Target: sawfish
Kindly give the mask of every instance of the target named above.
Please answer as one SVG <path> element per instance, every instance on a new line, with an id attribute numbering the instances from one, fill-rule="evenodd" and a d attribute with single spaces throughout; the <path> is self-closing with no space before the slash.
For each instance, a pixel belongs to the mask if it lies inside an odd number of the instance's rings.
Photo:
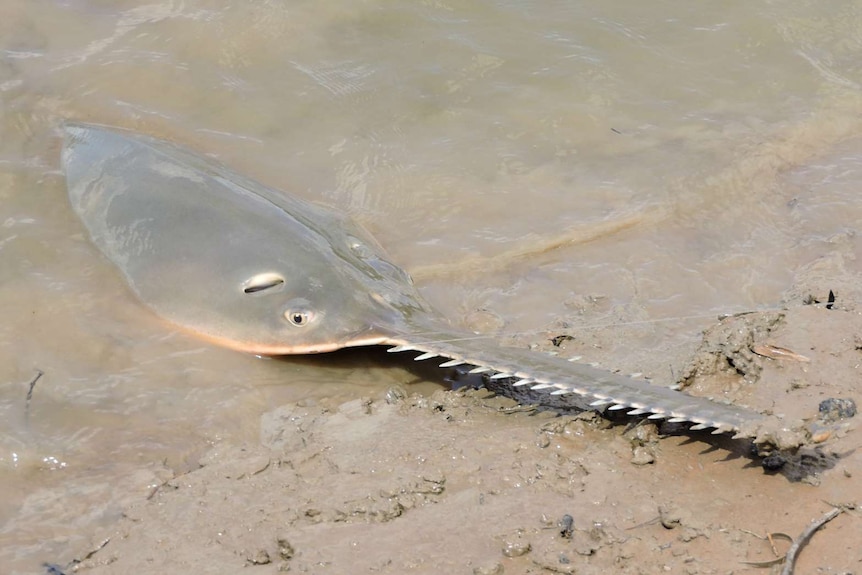
<path id="1" fill-rule="evenodd" d="M 689 429 L 753 438 L 765 417 L 757 412 L 528 349 L 506 346 L 458 329 L 424 300 L 408 274 L 389 259 L 374 238 L 346 215 L 255 182 L 209 158 L 161 140 L 120 129 L 67 122 L 62 157 L 71 205 L 86 227 L 93 242 L 119 270 L 140 301 L 164 319 L 213 343 L 249 353 L 268 356 L 323 353 L 356 346 L 389 346 L 389 352 L 413 352 L 415 361 L 438 361 L 441 368 L 453 367 L 482 375 L 497 392 L 551 406 L 612 411 L 690 425 Z"/>

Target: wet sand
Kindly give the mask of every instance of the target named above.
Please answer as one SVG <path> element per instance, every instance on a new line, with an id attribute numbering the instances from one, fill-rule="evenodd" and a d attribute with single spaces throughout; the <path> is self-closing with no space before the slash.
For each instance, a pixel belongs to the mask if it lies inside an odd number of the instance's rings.
<path id="1" fill-rule="evenodd" d="M 161 321 L 136 300 L 113 265 L 100 254 L 69 205 L 59 152 L 62 123 L 71 120 L 124 127 L 187 146 L 281 191 L 346 212 L 368 229 L 401 267 L 415 275 L 423 296 L 455 325 L 515 344 L 577 356 L 623 373 L 642 372 L 659 384 L 684 383 L 691 390 L 793 418 L 814 418 L 821 398 L 858 396 L 859 329 L 862 155 L 862 11 L 843 0 L 810 3 L 570 2 L 266 2 L 83 0 L 4 0 L 0 12 L 0 468 L 0 573 L 31 574 L 45 561 L 63 571 L 111 537 L 79 570 L 200 571 L 275 570 L 349 572 L 373 565 L 383 571 L 485 570 L 601 569 L 623 555 L 615 570 L 686 572 L 761 572 L 738 562 L 772 553 L 754 534 L 776 529 L 795 535 L 832 503 L 858 496 L 858 458 L 853 452 L 805 484 L 765 475 L 743 445 L 647 435 L 633 444 L 624 426 L 509 410 L 483 395 L 435 395 L 448 375 L 381 352 L 267 361 L 208 345 Z M 844 513 L 816 534 L 802 555 L 800 571 L 859 572 L 858 518 Z M 673 503 L 704 536 L 680 542 L 681 531 L 648 522 Z M 819 430 L 822 450 L 843 453 L 857 447 L 854 418 L 832 437 Z M 574 551 L 597 520 L 609 531 L 589 558 Z M 529 554 L 507 558 L 501 550 L 518 528 L 533 545 Z M 753 348 L 780 346 L 811 360 L 766 359 Z M 312 410 L 306 432 L 271 413 Z M 559 540 L 554 526 L 565 513 L 574 517 L 572 539 Z M 384 399 L 389 387 L 402 386 L 407 399 L 392 405 Z M 255 456 L 273 464 L 242 479 L 227 467 L 258 471 Z M 295 550 L 289 560 L 279 557 L 282 534 Z M 28 402 L 27 386 L 37 369 L 44 372 Z"/>
<path id="2" fill-rule="evenodd" d="M 675 435 L 651 423 L 611 422 L 591 414 L 563 414 L 535 411 L 481 389 L 441 390 L 425 397 L 395 386 L 385 394 L 340 402 L 308 400 L 281 405 L 262 416 L 260 442 L 216 444 L 194 470 L 169 475 L 158 465 L 149 470 L 156 486 L 139 490 L 116 523 L 97 532 L 73 556 L 51 558 L 58 570 L 93 574 L 126 573 L 324 573 L 765 573 L 751 562 L 771 561 L 791 546 L 780 533 L 794 537 L 837 505 L 852 507 L 861 503 L 858 482 L 862 470 L 857 417 L 827 421 L 818 417 L 818 403 L 828 398 L 857 398 L 862 354 L 859 275 L 845 271 L 838 256 L 812 262 L 796 279 L 779 310 L 728 316 L 705 331 L 697 351 L 673 357 L 629 356 L 630 361 L 660 372 L 669 365 L 691 393 L 725 398 L 774 415 L 782 421 L 806 420 L 810 432 L 805 446 L 780 469 L 766 472 L 747 441 L 699 434 Z M 862 529 L 858 511 L 848 510 L 815 532 L 796 560 L 797 573 L 848 574 L 860 569 Z M 582 343 L 576 338 L 561 338 L 569 355 Z M 612 340 L 618 331 L 610 327 L 591 341 Z M 537 347 L 554 345 L 539 338 Z"/>

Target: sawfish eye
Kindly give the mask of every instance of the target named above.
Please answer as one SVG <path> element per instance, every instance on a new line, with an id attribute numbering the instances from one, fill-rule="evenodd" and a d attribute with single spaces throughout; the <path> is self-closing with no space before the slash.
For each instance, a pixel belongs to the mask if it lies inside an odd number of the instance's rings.
<path id="1" fill-rule="evenodd" d="M 285 318 L 293 325 L 299 327 L 307 326 L 313 317 L 313 313 L 305 310 L 288 310 L 284 312 Z"/>

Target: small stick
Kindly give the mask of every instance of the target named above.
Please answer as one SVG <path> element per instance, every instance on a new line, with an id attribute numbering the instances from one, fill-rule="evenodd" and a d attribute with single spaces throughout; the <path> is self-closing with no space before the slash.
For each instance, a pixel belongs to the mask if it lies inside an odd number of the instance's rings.
<path id="1" fill-rule="evenodd" d="M 29 427 L 29 412 L 30 404 L 35 386 L 38 380 L 42 377 L 43 373 L 40 369 L 36 369 L 36 374 L 29 383 L 28 391 L 26 396 L 25 405 L 25 425 Z"/>
<path id="2" fill-rule="evenodd" d="M 43 376 L 43 372 L 36 368 L 36 374 L 29 383 L 29 388 L 26 397 L 27 406 L 29 406 L 29 403 L 32 397 L 33 392 L 36 384 L 39 379 Z"/>
<path id="3" fill-rule="evenodd" d="M 656 524 L 656 523 L 660 522 L 661 518 L 662 517 L 658 516 L 654 518 L 635 525 L 631 527 L 627 527 L 626 530 L 631 530 L 638 529 L 645 526 L 652 525 Z"/>
<path id="4" fill-rule="evenodd" d="M 767 533 L 767 538 L 772 549 L 773 554 L 777 556 L 778 552 L 775 545 L 775 542 L 771 533 Z"/>
<path id="5" fill-rule="evenodd" d="M 844 507 L 836 507 L 819 519 L 812 522 L 794 542 L 791 546 L 786 555 L 786 559 L 785 564 L 780 575 L 792 575 L 796 558 L 802 547 L 806 544 L 808 539 L 821 527 L 836 517 L 844 511 Z"/>
<path id="6" fill-rule="evenodd" d="M 742 561 L 742 563 L 756 567 L 768 567 L 781 564 L 786 560 L 786 555 L 779 555 L 775 545 L 775 540 L 780 538 L 793 544 L 793 538 L 787 534 L 779 532 L 769 533 L 763 536 L 747 530 L 740 530 L 763 540 L 768 541 L 776 558 L 768 560 L 760 561 Z"/>

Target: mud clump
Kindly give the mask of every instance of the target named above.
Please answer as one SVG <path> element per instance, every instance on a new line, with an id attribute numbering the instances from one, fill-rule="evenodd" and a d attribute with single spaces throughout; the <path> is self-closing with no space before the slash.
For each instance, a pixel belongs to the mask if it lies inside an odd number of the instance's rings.
<path id="1" fill-rule="evenodd" d="M 781 324 L 785 316 L 783 312 L 753 312 L 729 316 L 721 319 L 719 323 L 705 331 L 700 345 L 693 359 L 680 375 L 677 383 L 682 387 L 689 387 L 697 380 L 714 379 L 718 376 L 731 376 L 736 386 L 757 381 L 762 371 L 761 359 L 753 350 L 757 343 L 763 340 Z"/>
<path id="2" fill-rule="evenodd" d="M 632 449 L 632 454 L 631 463 L 635 465 L 646 465 L 655 463 L 659 440 L 659 433 L 656 425 L 651 423 L 640 423 L 624 433 L 624 437 L 629 441 Z"/>

